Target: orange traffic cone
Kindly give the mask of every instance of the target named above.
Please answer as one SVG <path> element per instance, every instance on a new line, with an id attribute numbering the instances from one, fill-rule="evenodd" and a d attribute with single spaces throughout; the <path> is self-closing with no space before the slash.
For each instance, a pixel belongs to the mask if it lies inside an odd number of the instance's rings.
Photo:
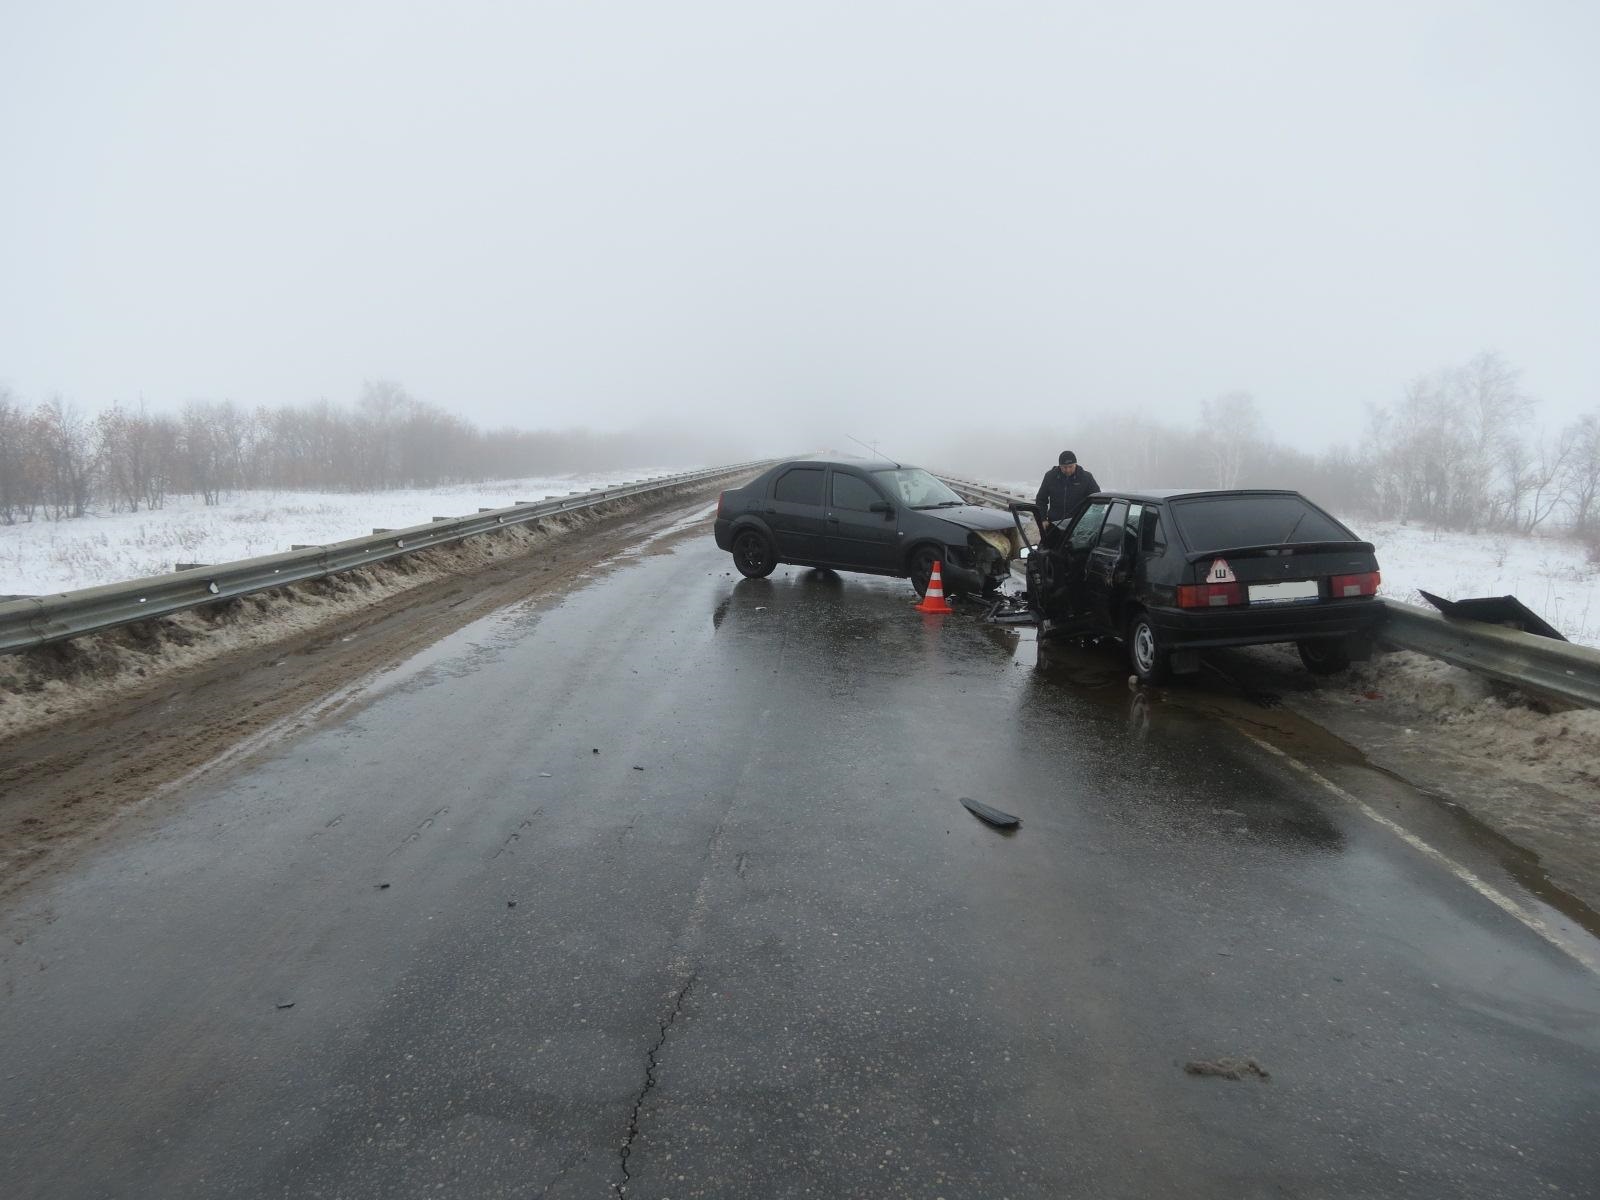
<path id="1" fill-rule="evenodd" d="M 914 607 L 916 611 L 926 614 L 950 614 L 955 612 L 944 597 L 939 559 L 932 563 L 932 572 L 922 601 Z"/>

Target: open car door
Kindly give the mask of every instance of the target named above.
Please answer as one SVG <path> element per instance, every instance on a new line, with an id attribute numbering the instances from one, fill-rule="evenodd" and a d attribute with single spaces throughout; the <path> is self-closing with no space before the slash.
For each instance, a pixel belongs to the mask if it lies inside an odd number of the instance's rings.
<path id="1" fill-rule="evenodd" d="M 1097 612 L 1095 580 L 1090 568 L 1098 569 L 1093 557 L 1113 502 L 1104 498 L 1089 503 L 1059 535 L 1046 537 L 1049 544 L 1028 558 L 1029 604 L 1038 616 L 1042 635 L 1077 636 L 1100 631 L 1103 623 Z"/>

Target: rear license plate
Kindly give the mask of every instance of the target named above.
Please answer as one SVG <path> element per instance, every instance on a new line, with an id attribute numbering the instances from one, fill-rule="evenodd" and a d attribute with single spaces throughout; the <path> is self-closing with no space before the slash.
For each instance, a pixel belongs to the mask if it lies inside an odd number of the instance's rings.
<path id="1" fill-rule="evenodd" d="M 1254 604 L 1287 604 L 1316 602 L 1320 597 L 1319 583 L 1313 580 L 1267 584 L 1251 584 L 1248 589 L 1249 603 Z"/>

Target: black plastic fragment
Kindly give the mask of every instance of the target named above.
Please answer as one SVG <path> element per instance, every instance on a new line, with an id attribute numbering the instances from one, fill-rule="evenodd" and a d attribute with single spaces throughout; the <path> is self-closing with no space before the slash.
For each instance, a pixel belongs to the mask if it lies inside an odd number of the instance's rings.
<path id="1" fill-rule="evenodd" d="M 1559 631 L 1513 596 L 1470 598 L 1452 601 L 1418 589 L 1420 595 L 1448 617 L 1468 619 L 1505 626 L 1532 634 L 1563 641 L 1567 640 Z"/>
<path id="2" fill-rule="evenodd" d="M 960 797 L 960 803 L 976 816 L 994 827 L 1004 829 L 1013 829 L 1019 827 L 1021 823 L 1019 818 L 967 797 Z"/>
<path id="3" fill-rule="evenodd" d="M 288 1002 L 280 1002 L 276 1004 L 277 1009 L 282 1010 L 293 1008 L 296 1002 L 290 1001 Z"/>

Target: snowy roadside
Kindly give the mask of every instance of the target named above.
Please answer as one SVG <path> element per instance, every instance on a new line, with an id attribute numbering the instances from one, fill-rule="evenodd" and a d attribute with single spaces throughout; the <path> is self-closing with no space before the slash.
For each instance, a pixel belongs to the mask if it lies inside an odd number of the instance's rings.
<path id="1" fill-rule="evenodd" d="M 1275 690 L 1290 708 L 1355 747 L 1367 760 L 1464 811 L 1508 841 L 1536 856 L 1535 868 L 1558 888 L 1600 913 L 1600 710 L 1547 711 L 1514 692 L 1459 668 L 1410 652 L 1382 654 L 1339 675 L 1318 679 L 1302 671 L 1291 647 L 1263 647 L 1241 652 L 1252 661 L 1251 683 Z"/>
<path id="2" fill-rule="evenodd" d="M 658 512 L 683 522 L 682 504 L 694 498 L 696 519 L 709 516 L 717 485 L 702 483 L 677 486 L 645 497 L 615 498 L 301 584 L 274 589 L 6 655 L 0 655 L 0 740 L 50 726 L 162 684 L 177 675 L 244 651 L 257 650 L 316 633 L 338 620 L 367 619 L 388 600 L 438 583 L 460 597 L 436 615 L 434 626 L 474 615 L 496 593 L 480 586 L 485 573 L 504 572 L 513 590 L 540 585 L 562 563 L 572 575 L 592 565 L 592 548 L 581 532 L 610 525 L 625 531 L 624 541 L 636 541 L 640 518 Z"/>
<path id="3" fill-rule="evenodd" d="M 170 572 L 178 562 L 222 563 L 286 551 L 296 544 L 317 545 L 368 535 L 373 528 L 402 528 L 429 522 L 435 516 L 464 516 L 481 507 L 497 507 L 687 470 L 643 467 L 600 473 L 534 477 L 417 489 L 356 493 L 246 491 L 230 494 L 219 505 L 205 506 L 198 496 L 174 496 L 162 510 L 95 514 L 65 521 L 39 520 L 0 527 L 0 596 L 49 594 Z"/>

